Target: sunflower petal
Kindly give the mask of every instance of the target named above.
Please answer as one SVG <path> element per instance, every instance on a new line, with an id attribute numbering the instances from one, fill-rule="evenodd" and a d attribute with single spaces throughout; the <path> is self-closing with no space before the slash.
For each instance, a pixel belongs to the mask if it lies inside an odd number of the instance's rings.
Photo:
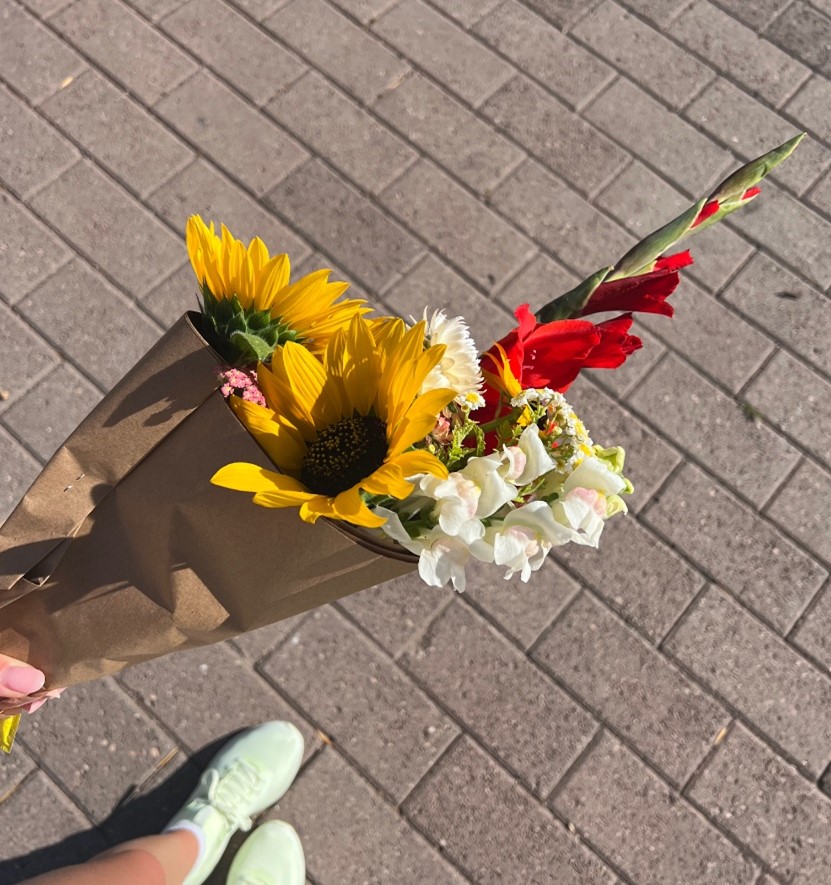
<path id="1" fill-rule="evenodd" d="M 231 397 L 231 404 L 235 414 L 275 465 L 282 470 L 299 470 L 306 453 L 306 445 L 299 431 L 285 423 L 285 419 L 275 419 L 275 414 L 271 410 L 237 397 Z"/>
<path id="2" fill-rule="evenodd" d="M 393 456 L 400 454 L 426 436 L 434 428 L 438 413 L 455 397 L 455 393 L 452 389 L 440 388 L 429 392 L 416 398 L 398 425 L 394 428 L 388 443 L 389 456 Z"/>
<path id="3" fill-rule="evenodd" d="M 341 369 L 344 389 L 348 402 L 354 411 L 361 415 L 368 415 L 376 398 L 380 366 L 375 344 L 369 325 L 358 316 L 351 321 L 345 336 L 345 350 Z"/>
<path id="4" fill-rule="evenodd" d="M 318 496 L 313 495 L 312 493 L 306 492 L 287 490 L 270 490 L 255 494 L 253 498 L 253 502 L 260 506 L 273 508 L 302 507 L 309 501 Z"/>
<path id="5" fill-rule="evenodd" d="M 384 524 L 385 519 L 374 514 L 367 506 L 361 497 L 359 484 L 341 493 L 335 497 L 332 506 L 334 518 L 340 519 L 355 525 L 367 527 L 378 527 Z"/>
<path id="6" fill-rule="evenodd" d="M 436 456 L 424 450 L 414 450 L 405 452 L 392 458 L 389 463 L 398 467 L 404 477 L 409 477 L 426 473 L 441 478 L 446 478 L 449 474 L 447 468 Z"/>
<path id="7" fill-rule="evenodd" d="M 370 494 L 394 497 L 401 500 L 409 496 L 414 490 L 414 485 L 406 480 L 400 468 L 396 463 L 392 462 L 383 465 L 360 483 L 361 488 Z"/>
<path id="8" fill-rule="evenodd" d="M 305 487 L 299 481 L 251 463 L 237 462 L 223 467 L 215 473 L 211 479 L 211 483 L 218 486 L 239 491 L 256 493 L 264 491 L 274 491 L 284 489 L 288 491 L 305 491 Z"/>

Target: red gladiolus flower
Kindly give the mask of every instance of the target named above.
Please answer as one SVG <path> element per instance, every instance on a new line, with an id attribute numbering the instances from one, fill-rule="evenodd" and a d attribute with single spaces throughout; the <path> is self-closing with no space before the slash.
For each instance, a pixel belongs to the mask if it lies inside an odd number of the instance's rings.
<path id="1" fill-rule="evenodd" d="M 630 353 L 642 346 L 640 339 L 627 333 L 633 320 L 630 313 L 597 325 L 585 320 L 560 320 L 543 324 L 537 323 L 527 304 L 519 306 L 515 314 L 519 326 L 494 345 L 482 358 L 481 363 L 486 382 L 485 398 L 489 412 L 495 410 L 500 394 L 509 399 L 520 390 L 505 390 L 503 373 L 499 371 L 504 357 L 520 389 L 547 387 L 564 393 L 583 368 L 613 368 L 622 364 Z"/>
<path id="2" fill-rule="evenodd" d="M 672 317 L 674 312 L 672 306 L 665 301 L 678 285 L 680 278 L 677 270 L 692 263 L 689 250 L 669 256 L 658 258 L 652 272 L 634 277 L 625 278 L 603 283 L 598 287 L 582 310 L 580 316 L 609 311 L 641 312 L 658 314 Z"/>

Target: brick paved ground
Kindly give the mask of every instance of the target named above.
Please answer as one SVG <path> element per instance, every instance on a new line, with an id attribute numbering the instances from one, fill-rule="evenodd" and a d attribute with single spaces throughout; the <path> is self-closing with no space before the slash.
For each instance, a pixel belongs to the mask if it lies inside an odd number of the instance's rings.
<path id="1" fill-rule="evenodd" d="M 215 743 L 239 727 L 275 716 L 297 721 L 309 741 L 306 767 L 277 813 L 296 824 L 307 849 L 310 881 L 319 885 L 374 883 L 818 883 L 831 881 L 831 521 L 831 303 L 831 1 L 821 0 L 3 0 L 0 9 L 0 390 L 0 517 L 6 516 L 65 434 L 195 296 L 182 239 L 183 221 L 194 210 L 290 251 L 299 270 L 330 263 L 361 292 L 402 313 L 443 302 L 471 317 L 483 340 L 508 328 L 511 308 L 526 298 L 536 305 L 620 254 L 630 243 L 705 191 L 728 169 L 804 128 L 812 135 L 753 206 L 700 238 L 697 264 L 675 299 L 677 318 L 643 320 L 645 347 L 623 371 L 579 380 L 570 396 L 599 441 L 626 444 L 636 489 L 631 516 L 608 525 L 601 554 L 567 549 L 526 587 L 481 574 L 463 598 L 404 579 L 218 647 L 168 658 L 75 690 L 25 723 L 15 755 L 0 762 L 0 881 L 9 883 L 159 826 L 189 788 Z"/>

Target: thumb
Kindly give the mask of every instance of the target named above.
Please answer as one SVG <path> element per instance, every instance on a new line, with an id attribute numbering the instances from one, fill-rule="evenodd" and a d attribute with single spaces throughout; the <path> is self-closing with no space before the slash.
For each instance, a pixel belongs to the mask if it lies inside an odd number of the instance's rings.
<path id="1" fill-rule="evenodd" d="M 39 670 L 23 662 L 0 653 L 0 697 L 15 699 L 25 697 L 43 688 L 45 681 L 45 675 Z"/>

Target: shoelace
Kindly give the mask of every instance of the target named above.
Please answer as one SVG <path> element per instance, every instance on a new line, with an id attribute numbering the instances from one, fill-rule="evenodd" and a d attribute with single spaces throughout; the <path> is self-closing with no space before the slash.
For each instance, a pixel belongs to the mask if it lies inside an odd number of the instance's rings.
<path id="1" fill-rule="evenodd" d="M 253 820 L 240 809 L 241 800 L 246 800 L 250 807 L 251 796 L 259 789 L 263 781 L 263 775 L 254 765 L 244 760 L 238 760 L 221 777 L 215 769 L 208 769 L 203 776 L 203 781 L 207 789 L 207 802 L 224 816 L 231 826 L 244 832 L 249 831 L 253 824 Z"/>

